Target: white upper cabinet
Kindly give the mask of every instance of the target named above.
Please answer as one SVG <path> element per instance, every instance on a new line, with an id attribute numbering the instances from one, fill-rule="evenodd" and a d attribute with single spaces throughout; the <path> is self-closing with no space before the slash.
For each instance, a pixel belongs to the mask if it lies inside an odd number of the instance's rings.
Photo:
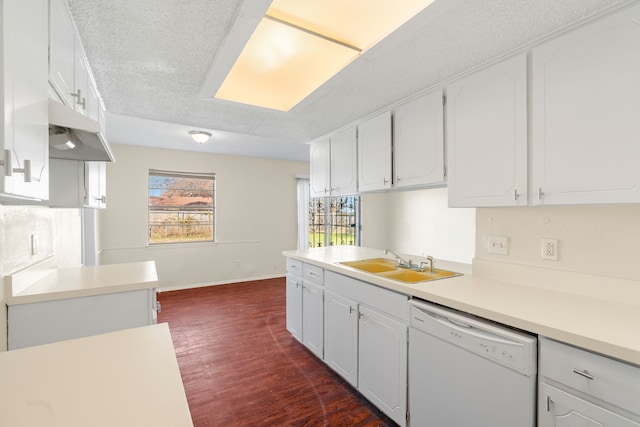
<path id="1" fill-rule="evenodd" d="M 48 13 L 47 0 L 5 0 L 0 4 L 2 25 L 1 73 L 2 97 L 1 109 L 3 118 L 0 124 L 0 159 L 2 163 L 0 178 L 0 195 L 4 196 L 34 199 L 47 199 L 49 188 L 48 139 L 47 68 L 48 24 Z"/>
<path id="2" fill-rule="evenodd" d="M 74 107 L 76 99 L 73 95 L 75 92 L 75 84 L 74 80 L 75 68 L 75 37 L 74 26 L 64 0 L 50 0 L 50 16 L 49 41 L 50 47 L 49 70 L 49 80 L 60 98 L 68 106 Z"/>
<path id="3" fill-rule="evenodd" d="M 394 110 L 394 150 L 395 184 L 397 188 L 432 185 L 441 183 L 445 181 L 444 160 L 444 142 L 443 129 L 444 125 L 443 110 L 443 95 L 441 90 L 420 97 L 400 106 Z"/>
<path id="4" fill-rule="evenodd" d="M 389 111 L 358 124 L 358 187 L 360 191 L 374 191 L 383 190 L 391 188 L 392 180 L 392 147 L 391 114 Z"/>
<path id="5" fill-rule="evenodd" d="M 50 15 L 49 44 L 50 50 L 49 57 L 49 81 L 57 96 L 54 97 L 81 114 L 86 115 L 97 121 L 99 117 L 99 96 L 93 80 L 91 71 L 81 42 L 77 33 L 65 0 L 50 0 L 51 8 Z"/>
<path id="6" fill-rule="evenodd" d="M 640 157 L 640 5 L 636 5 L 532 49 L 532 149 L 533 153 L 532 190 L 532 203 L 540 204 L 640 203 L 640 168 L 638 164 Z"/>
<path id="7" fill-rule="evenodd" d="M 85 189 L 84 198 L 84 206 L 87 207 L 102 209 L 106 208 L 106 162 L 96 161 L 84 162 L 84 185 Z"/>
<path id="8" fill-rule="evenodd" d="M 353 194 L 358 191 L 357 180 L 357 149 L 356 128 L 352 127 L 335 134 L 330 138 L 310 145 L 310 197 L 323 197 Z"/>
<path id="9" fill-rule="evenodd" d="M 358 191 L 357 173 L 357 146 L 356 127 L 351 127 L 335 134 L 331 138 L 331 195 L 334 196 L 340 195 L 353 194 Z"/>
<path id="10" fill-rule="evenodd" d="M 88 115 L 87 106 L 87 98 L 89 95 L 90 80 L 89 73 L 89 68 L 79 41 L 76 35 L 75 40 L 76 45 L 75 52 L 75 63 L 74 82 L 75 92 L 74 99 L 75 97 L 74 109 L 78 112 L 84 115 Z"/>
<path id="11" fill-rule="evenodd" d="M 330 159 L 331 141 L 328 139 L 311 144 L 310 149 L 310 193 L 311 197 L 320 197 L 329 196 L 331 188 L 330 175 Z"/>
<path id="12" fill-rule="evenodd" d="M 527 205 L 527 60 L 524 54 L 487 68 L 451 84 L 447 88 L 447 130 L 449 207 L 515 206 Z"/>

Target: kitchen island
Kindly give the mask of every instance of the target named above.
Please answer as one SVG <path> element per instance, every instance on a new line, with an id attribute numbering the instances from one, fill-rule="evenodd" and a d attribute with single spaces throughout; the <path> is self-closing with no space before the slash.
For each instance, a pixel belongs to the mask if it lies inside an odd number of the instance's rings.
<path id="1" fill-rule="evenodd" d="M 55 268 L 55 259 L 49 259 L 7 277 L 5 285 L 6 303 L 8 307 L 8 346 L 9 350 L 82 337 L 153 324 L 157 322 L 156 290 L 159 285 L 154 261 L 150 261 L 96 266 L 92 267 Z"/>
<path id="2" fill-rule="evenodd" d="M 193 427 L 171 338 L 167 324 L 160 324 L 0 353 L 0 376 L 2 383 L 0 390 L 0 425 L 15 427 L 77 427 L 149 426 L 160 427 Z"/>

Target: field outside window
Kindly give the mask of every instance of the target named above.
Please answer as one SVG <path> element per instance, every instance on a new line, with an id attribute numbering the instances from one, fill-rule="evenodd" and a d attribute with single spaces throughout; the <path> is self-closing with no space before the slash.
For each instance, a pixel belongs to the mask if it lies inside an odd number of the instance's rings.
<path id="1" fill-rule="evenodd" d="M 158 244 L 196 242 L 215 241 L 215 174 L 195 174 L 160 171 L 149 171 L 148 195 L 149 203 L 149 244 Z"/>
<path id="2" fill-rule="evenodd" d="M 346 197 L 339 197 L 319 198 L 311 199 L 309 205 L 309 247 L 317 247 L 337 245 L 345 245 L 360 246 L 360 198 L 357 196 L 348 196 Z"/>

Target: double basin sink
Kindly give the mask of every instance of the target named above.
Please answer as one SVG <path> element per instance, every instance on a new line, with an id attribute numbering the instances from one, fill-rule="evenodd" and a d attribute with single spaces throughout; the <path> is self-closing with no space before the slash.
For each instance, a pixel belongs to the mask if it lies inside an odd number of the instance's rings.
<path id="1" fill-rule="evenodd" d="M 370 273 L 375 275 L 381 277 L 407 283 L 417 283 L 453 277 L 462 275 L 459 273 L 434 268 L 431 273 L 428 268 L 424 271 L 399 266 L 395 260 L 384 258 L 374 258 L 364 260 L 345 262 L 340 262 L 339 264 L 358 270 Z"/>

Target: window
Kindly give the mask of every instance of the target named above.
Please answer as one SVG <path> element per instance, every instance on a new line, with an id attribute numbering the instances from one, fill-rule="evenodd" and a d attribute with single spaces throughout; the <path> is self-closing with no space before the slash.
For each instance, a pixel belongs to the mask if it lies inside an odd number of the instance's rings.
<path id="1" fill-rule="evenodd" d="M 150 170 L 149 175 L 148 195 L 149 229 L 149 244 L 156 244 L 215 241 L 215 174 L 196 174 Z"/>
<path id="2" fill-rule="evenodd" d="M 360 246 L 360 200 L 359 196 L 348 196 L 346 197 L 320 198 L 311 199 L 309 203 L 309 247 L 315 247 L 338 245 L 347 245 Z"/>

